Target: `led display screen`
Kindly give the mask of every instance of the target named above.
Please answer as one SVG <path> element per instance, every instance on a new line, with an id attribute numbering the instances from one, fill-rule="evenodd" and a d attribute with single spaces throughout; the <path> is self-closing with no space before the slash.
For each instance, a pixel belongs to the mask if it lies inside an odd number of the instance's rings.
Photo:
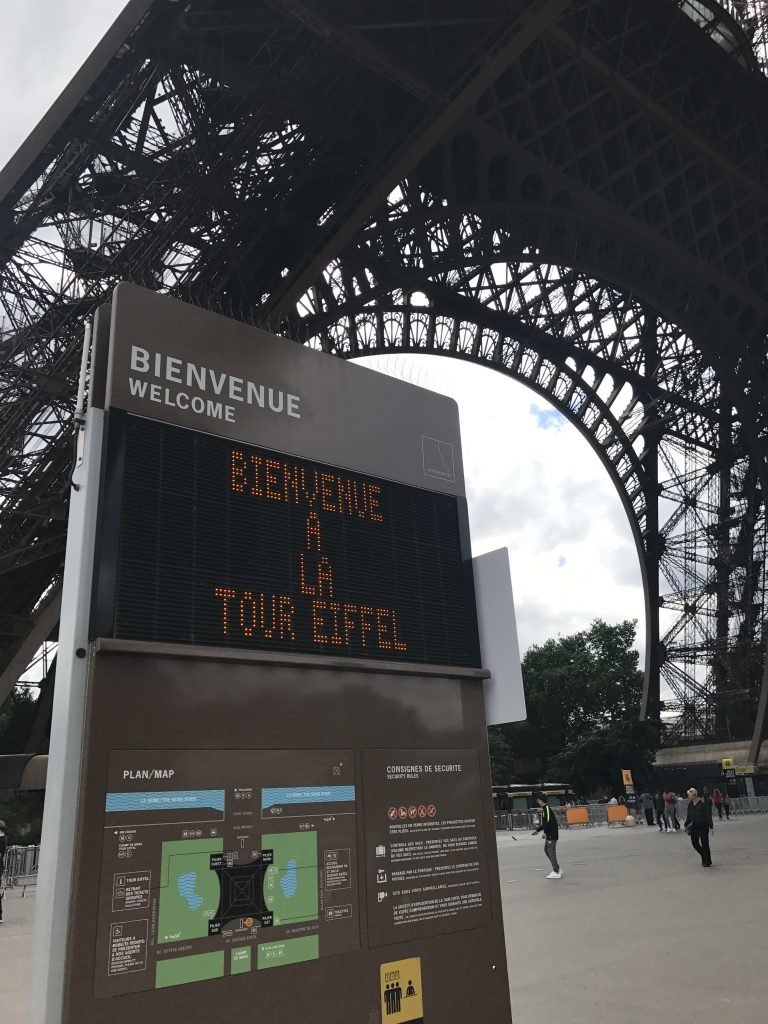
<path id="1" fill-rule="evenodd" d="M 118 638 L 466 666 L 480 665 L 470 564 L 462 550 L 467 511 L 462 499 L 388 481 L 113 411 L 110 418 L 107 477 L 101 517 L 100 578 L 94 615 L 94 632 Z"/>

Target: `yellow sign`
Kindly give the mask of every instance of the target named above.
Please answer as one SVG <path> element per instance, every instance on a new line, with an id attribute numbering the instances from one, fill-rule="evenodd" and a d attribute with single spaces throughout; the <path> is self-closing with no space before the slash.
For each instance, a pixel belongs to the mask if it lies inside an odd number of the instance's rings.
<path id="1" fill-rule="evenodd" d="M 633 786 L 633 779 L 631 770 L 622 770 L 623 785 L 628 786 Z"/>
<path id="2" fill-rule="evenodd" d="M 382 1024 L 423 1024 L 424 1017 L 420 958 L 417 957 L 383 964 L 380 967 L 381 1013 Z"/>
<path id="3" fill-rule="evenodd" d="M 729 757 L 723 757 L 722 760 L 722 766 L 723 770 L 730 769 L 734 769 L 734 762 L 733 758 Z"/>

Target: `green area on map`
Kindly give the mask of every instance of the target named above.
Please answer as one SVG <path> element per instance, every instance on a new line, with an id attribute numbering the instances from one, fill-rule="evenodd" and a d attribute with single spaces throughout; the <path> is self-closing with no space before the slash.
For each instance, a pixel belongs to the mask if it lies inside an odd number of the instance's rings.
<path id="1" fill-rule="evenodd" d="M 231 962 L 230 973 L 233 975 L 251 972 L 251 947 L 245 946 L 237 948 L 231 950 Z"/>
<path id="2" fill-rule="evenodd" d="M 155 988 L 163 988 L 224 977 L 224 951 L 219 951 L 158 961 L 156 965 L 156 973 Z"/>
<path id="3" fill-rule="evenodd" d="M 259 970 L 319 959 L 319 937 L 315 935 L 262 944 L 258 945 L 258 958 L 257 965 Z"/>
<path id="4" fill-rule="evenodd" d="M 317 920 L 319 911 L 317 834 L 313 831 L 267 835 L 262 836 L 262 850 L 273 850 L 273 864 L 266 869 L 263 891 L 265 903 L 274 915 L 274 926 Z"/>
<path id="5" fill-rule="evenodd" d="M 210 867 L 210 855 L 223 852 L 223 839 L 217 838 L 173 841 L 162 843 L 157 940 L 162 943 L 208 937 L 208 921 L 214 917 L 219 906 L 221 890 L 218 876 Z"/>

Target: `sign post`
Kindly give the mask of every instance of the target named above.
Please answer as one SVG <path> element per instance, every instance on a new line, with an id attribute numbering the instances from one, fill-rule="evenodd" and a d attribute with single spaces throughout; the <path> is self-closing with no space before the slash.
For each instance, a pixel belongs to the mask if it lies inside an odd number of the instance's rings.
<path id="1" fill-rule="evenodd" d="M 726 788 L 727 795 L 734 798 L 738 796 L 738 790 L 737 773 L 734 762 L 734 759 L 730 757 L 722 758 L 722 770 Z"/>
<path id="2" fill-rule="evenodd" d="M 625 791 L 625 795 L 627 800 L 628 806 L 632 806 L 636 800 L 636 792 L 634 786 L 633 778 L 631 770 L 625 769 L 622 772 L 622 779 Z"/>
<path id="3" fill-rule="evenodd" d="M 34 1024 L 151 1024 L 182 1016 L 188 1024 L 223 1019 L 250 1005 L 257 1016 L 287 1024 L 432 1021 L 507 1024 L 511 1020 L 492 809 L 480 657 L 457 411 L 450 400 L 132 286 L 120 285 L 113 299 L 105 405 L 91 466 L 99 466 L 94 522 L 82 564 L 95 566 L 87 580 L 66 569 L 80 614 L 72 630 L 83 639 L 67 665 L 84 677 L 78 700 L 59 707 L 81 723 L 82 746 L 61 745 L 72 775 L 63 813 L 75 822 L 63 851 L 51 825 L 46 883 L 67 923 L 65 941 L 55 947 L 43 907 L 36 947 L 45 972 Z"/>

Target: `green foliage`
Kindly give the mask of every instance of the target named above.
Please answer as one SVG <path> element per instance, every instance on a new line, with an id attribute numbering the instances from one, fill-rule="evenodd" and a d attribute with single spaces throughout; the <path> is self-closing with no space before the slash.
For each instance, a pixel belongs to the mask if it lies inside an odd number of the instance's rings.
<path id="1" fill-rule="evenodd" d="M 44 793 L 40 792 L 22 792 L 0 791 L 0 820 L 6 821 L 6 830 L 10 843 L 14 845 L 31 845 L 39 843 L 42 823 Z M 27 688 L 20 687 L 15 689 L 0 708 L 0 755 L 23 753 L 35 714 L 37 702 Z"/>
<path id="2" fill-rule="evenodd" d="M 31 792 L 18 792 L 0 791 L 0 819 L 6 822 L 6 834 L 11 845 L 39 845 L 42 825 L 44 793 L 39 791 Z"/>
<path id="3" fill-rule="evenodd" d="M 567 780 L 578 794 L 588 795 L 600 789 L 612 792 L 619 789 L 622 769 L 631 769 L 636 787 L 643 788 L 651 784 L 653 759 L 659 742 L 658 727 L 648 721 L 625 720 L 591 732 L 568 747 L 549 761 L 546 776 L 548 780 Z"/>
<path id="4" fill-rule="evenodd" d="M 511 754 L 512 766 L 521 759 L 542 759 L 549 764 L 548 776 L 552 777 L 551 764 L 557 764 L 559 780 L 575 783 L 558 756 L 595 734 L 601 734 L 622 722 L 637 725 L 644 677 L 638 667 L 639 655 L 634 648 L 637 622 L 628 620 L 611 625 L 597 618 L 588 630 L 533 646 L 527 651 L 522 664 L 528 714 L 528 721 L 497 728 L 498 738 L 493 740 L 492 762 L 495 780 L 498 772 L 505 770 Z M 634 762 L 626 762 L 619 767 L 632 767 Z M 510 782 L 511 773 L 499 782 Z"/>
<path id="5" fill-rule="evenodd" d="M 35 698 L 26 687 L 17 687 L 0 708 L 0 754 L 11 754 L 22 753 L 33 722 L 37 703 Z"/>
<path id="6" fill-rule="evenodd" d="M 612 626 L 597 618 L 588 630 L 531 647 L 523 660 L 523 673 L 530 726 L 542 735 L 544 743 L 539 756 L 552 757 L 590 732 L 615 722 L 637 717 L 642 693 L 642 674 L 638 668 L 639 654 L 633 648 L 637 622 L 625 621 Z"/>
<path id="7" fill-rule="evenodd" d="M 492 725 L 488 730 L 488 735 L 492 780 L 493 785 L 505 785 L 513 780 L 513 759 L 512 748 L 500 728 Z"/>

